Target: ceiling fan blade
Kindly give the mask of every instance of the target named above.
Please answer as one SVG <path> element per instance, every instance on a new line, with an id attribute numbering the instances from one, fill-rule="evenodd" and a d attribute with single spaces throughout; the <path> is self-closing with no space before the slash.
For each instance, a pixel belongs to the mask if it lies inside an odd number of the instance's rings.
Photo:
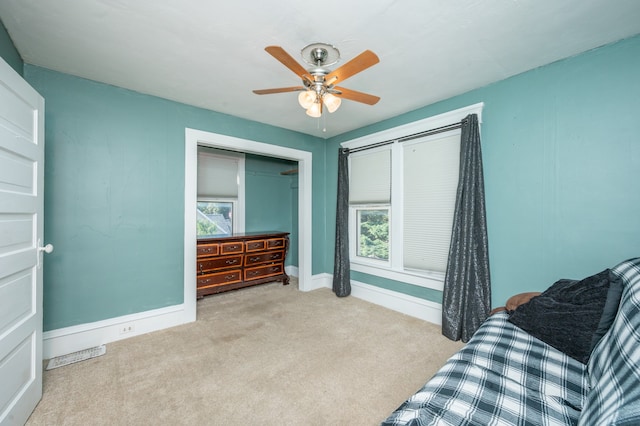
<path id="1" fill-rule="evenodd" d="M 354 101 L 364 103 L 370 105 L 375 105 L 380 99 L 379 97 L 361 92 L 340 87 L 334 87 L 334 89 L 341 92 L 340 94 L 336 93 L 335 96 Z"/>
<path id="2" fill-rule="evenodd" d="M 294 59 L 282 48 L 278 46 L 268 46 L 264 49 L 276 59 L 300 77 L 307 80 L 308 74 L 306 69 L 304 68 Z M 304 76 L 307 75 L 307 77 Z"/>
<path id="3" fill-rule="evenodd" d="M 270 89 L 253 90 L 253 93 L 260 95 L 269 94 L 280 93 L 306 90 L 306 88 L 302 86 L 297 86 L 295 87 L 276 88 Z"/>
<path id="4" fill-rule="evenodd" d="M 340 83 L 350 77 L 378 63 L 379 59 L 377 55 L 370 50 L 366 50 L 355 58 L 330 73 L 325 77 L 325 81 L 330 81 L 331 84 L 335 82 Z"/>

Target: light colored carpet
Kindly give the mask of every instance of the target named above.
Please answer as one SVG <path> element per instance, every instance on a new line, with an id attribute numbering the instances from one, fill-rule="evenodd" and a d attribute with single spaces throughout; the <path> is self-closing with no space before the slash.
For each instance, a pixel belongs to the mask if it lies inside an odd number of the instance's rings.
<path id="1" fill-rule="evenodd" d="M 461 345 L 442 336 L 439 327 L 352 297 L 338 298 L 327 288 L 305 293 L 297 290 L 297 280 L 288 286 L 272 283 L 205 298 L 198 302 L 198 320 L 193 323 L 108 344 L 107 355 L 44 372 L 44 396 L 26 425 L 373 425 L 378 424 L 432 376 L 435 372 Z"/>

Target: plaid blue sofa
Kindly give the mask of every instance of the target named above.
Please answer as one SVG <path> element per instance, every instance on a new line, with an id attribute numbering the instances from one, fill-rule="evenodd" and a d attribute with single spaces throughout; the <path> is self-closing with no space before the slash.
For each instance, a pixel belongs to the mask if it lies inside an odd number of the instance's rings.
<path id="1" fill-rule="evenodd" d="M 587 426 L 618 425 L 640 425 L 640 257 L 620 263 L 610 271 L 622 280 L 623 289 L 617 314 L 610 328 L 594 348 L 586 365 L 568 356 L 525 332 L 508 321 L 508 313 L 500 312 L 489 317 L 478 330 L 463 349 L 450 358 L 429 382 L 406 401 L 384 421 L 382 425 L 571 425 Z"/>

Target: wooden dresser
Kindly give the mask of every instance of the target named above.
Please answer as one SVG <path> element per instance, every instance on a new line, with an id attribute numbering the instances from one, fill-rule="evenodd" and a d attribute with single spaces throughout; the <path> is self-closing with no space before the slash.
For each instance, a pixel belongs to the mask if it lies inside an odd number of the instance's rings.
<path id="1" fill-rule="evenodd" d="M 284 264 L 289 244 L 289 233 L 281 232 L 266 232 L 262 233 L 244 233 L 223 237 L 199 238 L 197 242 L 197 297 L 200 298 L 207 295 L 274 281 L 282 281 L 284 285 L 289 284 L 289 278 L 284 269 Z"/>

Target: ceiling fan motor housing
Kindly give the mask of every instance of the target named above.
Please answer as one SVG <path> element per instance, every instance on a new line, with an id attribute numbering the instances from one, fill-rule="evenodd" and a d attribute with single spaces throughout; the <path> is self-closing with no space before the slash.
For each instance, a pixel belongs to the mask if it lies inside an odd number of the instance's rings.
<path id="1" fill-rule="evenodd" d="M 319 67 L 332 65 L 338 62 L 340 58 L 340 52 L 336 47 L 326 43 L 313 43 L 304 47 L 301 51 L 301 55 L 303 60 L 310 65 Z"/>
<path id="2" fill-rule="evenodd" d="M 327 50 L 323 48 L 317 47 L 312 50 L 311 54 L 312 58 L 316 64 L 321 65 L 326 61 L 328 54 Z"/>

